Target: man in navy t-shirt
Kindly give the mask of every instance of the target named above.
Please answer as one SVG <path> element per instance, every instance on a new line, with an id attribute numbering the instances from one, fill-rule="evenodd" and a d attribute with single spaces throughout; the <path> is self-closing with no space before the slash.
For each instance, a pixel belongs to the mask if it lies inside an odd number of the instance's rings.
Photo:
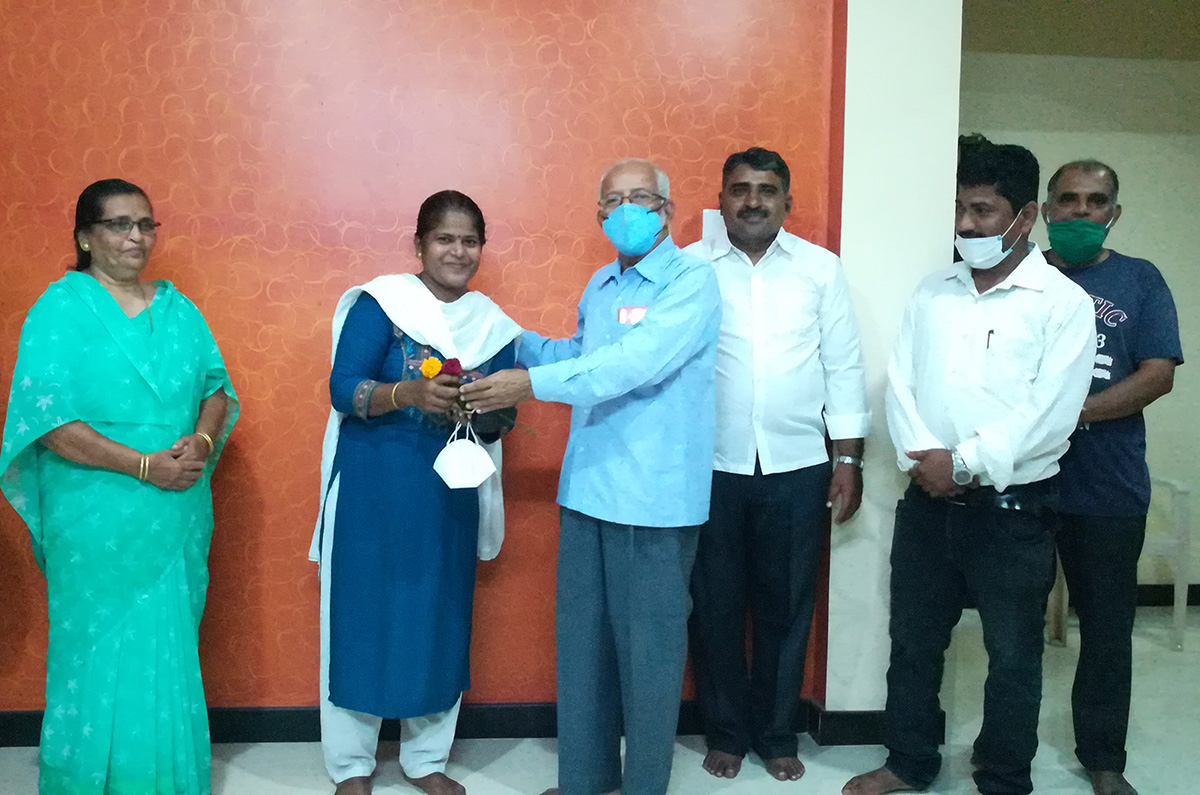
<path id="1" fill-rule="evenodd" d="M 1051 242 L 1046 259 L 1088 292 L 1096 307 L 1097 349 L 1091 389 L 1067 453 L 1060 459 L 1060 528 L 1056 544 L 1080 623 L 1081 649 L 1072 695 L 1076 753 L 1091 778 L 1095 795 L 1137 795 L 1124 777 L 1131 680 L 1131 637 L 1136 605 L 1137 563 L 1143 544 L 1150 497 L 1143 408 L 1171 390 L 1175 366 L 1183 362 L 1175 304 L 1161 273 L 1149 261 L 1128 257 L 1103 247 L 1107 232 L 1121 216 L 1118 176 L 1112 168 L 1093 159 L 1065 164 L 1051 177 L 1042 210 Z"/>

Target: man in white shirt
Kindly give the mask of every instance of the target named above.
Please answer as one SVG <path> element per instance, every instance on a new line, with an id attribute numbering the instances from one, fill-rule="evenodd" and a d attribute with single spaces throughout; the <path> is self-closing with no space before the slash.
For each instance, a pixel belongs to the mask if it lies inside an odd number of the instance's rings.
<path id="1" fill-rule="evenodd" d="M 891 648 L 884 739 L 890 753 L 883 767 L 848 781 L 842 795 L 867 795 L 927 789 L 940 770 L 941 717 L 938 699 L 946 647 L 968 597 L 978 606 L 990 668 L 984 688 L 983 725 L 973 747 L 974 780 L 982 795 L 1026 795 L 1033 790 L 1029 769 L 1037 747 L 1045 600 L 1053 578 L 1058 459 L 1067 448 L 1090 384 L 1095 345 L 1092 300 L 1053 266 L 1027 238 L 1037 218 L 1038 164 L 1023 147 L 993 144 L 963 155 L 958 171 L 955 243 L 964 261 L 924 278 L 906 309 L 889 368 L 887 403 L 889 427 L 901 467 L 913 480 L 897 508 L 891 556 Z"/>
<path id="2" fill-rule="evenodd" d="M 791 207 L 789 167 L 778 154 L 758 147 L 730 155 L 723 168 L 719 221 L 686 251 L 712 262 L 721 288 L 722 318 L 717 354 L 716 438 L 710 519 L 701 529 L 698 555 L 693 572 L 692 655 L 709 747 L 703 768 L 720 779 L 736 777 L 747 750 L 755 750 L 776 780 L 798 780 L 804 773 L 794 729 L 815 595 L 817 571 L 828 506 L 839 503 L 838 522 L 851 518 L 862 500 L 861 456 L 869 422 L 858 330 L 839 257 L 780 228 Z M 745 617 L 749 604 L 753 621 L 753 665 L 746 670 Z M 837 460 L 831 476 L 826 431 L 833 438 Z"/>

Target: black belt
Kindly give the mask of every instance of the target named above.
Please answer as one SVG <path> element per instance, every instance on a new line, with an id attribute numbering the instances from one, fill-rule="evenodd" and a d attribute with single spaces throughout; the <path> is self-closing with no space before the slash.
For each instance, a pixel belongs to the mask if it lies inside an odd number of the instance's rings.
<path id="1" fill-rule="evenodd" d="M 970 488 L 954 496 L 944 498 L 947 503 L 965 506 L 1030 512 L 1039 514 L 1055 510 L 1058 504 L 1058 491 L 1055 477 L 1029 484 L 1015 484 L 1002 491 L 997 491 L 994 487 L 988 486 Z"/>

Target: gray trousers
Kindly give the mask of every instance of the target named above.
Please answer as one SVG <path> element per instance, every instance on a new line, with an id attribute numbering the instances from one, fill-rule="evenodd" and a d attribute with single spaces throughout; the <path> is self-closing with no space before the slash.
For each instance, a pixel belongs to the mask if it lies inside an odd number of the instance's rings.
<path id="1" fill-rule="evenodd" d="M 559 762 L 560 795 L 595 795 L 619 789 L 625 795 L 665 795 L 669 782 L 680 703 L 687 646 L 687 620 L 690 609 L 689 582 L 697 547 L 698 527 L 654 528 L 612 524 L 563 508 L 560 513 L 556 619 Z M 621 768 L 620 741 L 623 727 L 626 740 L 624 775 Z"/>

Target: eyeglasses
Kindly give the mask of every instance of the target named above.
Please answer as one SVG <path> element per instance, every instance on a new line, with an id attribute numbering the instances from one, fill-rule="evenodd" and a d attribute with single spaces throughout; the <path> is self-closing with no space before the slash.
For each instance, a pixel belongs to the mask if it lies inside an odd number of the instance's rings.
<path id="1" fill-rule="evenodd" d="M 92 223 L 102 225 L 111 232 L 118 234 L 129 234 L 135 225 L 143 235 L 155 235 L 161 223 L 156 222 L 149 218 L 145 218 L 135 221 L 128 216 L 119 216 L 114 218 L 98 220 Z"/>
<path id="2" fill-rule="evenodd" d="M 667 201 L 665 197 L 645 189 L 637 189 L 626 195 L 611 193 L 604 196 L 598 202 L 599 207 L 609 214 L 622 204 L 628 202 L 655 211 L 660 210 Z"/>

